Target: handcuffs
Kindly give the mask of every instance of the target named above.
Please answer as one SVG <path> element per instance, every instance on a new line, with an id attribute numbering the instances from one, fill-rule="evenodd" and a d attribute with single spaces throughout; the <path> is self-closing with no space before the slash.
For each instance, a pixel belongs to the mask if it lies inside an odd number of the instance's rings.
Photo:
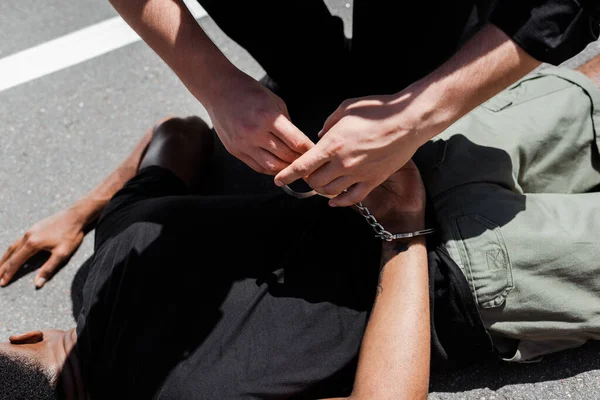
<path id="1" fill-rule="evenodd" d="M 328 198 L 332 198 L 336 196 L 333 196 L 325 195 L 317 192 L 316 190 L 312 190 L 307 192 L 297 192 L 292 189 L 287 185 L 285 185 L 280 188 L 284 191 L 284 192 L 298 199 L 303 199 L 311 197 L 317 195 Z"/>
<path id="2" fill-rule="evenodd" d="M 435 232 L 434 228 L 419 230 L 412 232 L 393 234 L 386 230 L 385 229 L 362 203 L 361 201 L 354 205 L 357 207 L 360 213 L 374 230 L 376 234 L 375 236 L 383 240 L 390 241 L 399 239 L 410 238 L 430 234 Z M 281 188 L 284 192 L 298 199 L 305 199 L 317 195 L 331 199 L 337 196 L 335 195 L 325 195 L 313 190 L 306 192 L 298 192 L 292 189 L 287 185 L 281 186 Z"/>

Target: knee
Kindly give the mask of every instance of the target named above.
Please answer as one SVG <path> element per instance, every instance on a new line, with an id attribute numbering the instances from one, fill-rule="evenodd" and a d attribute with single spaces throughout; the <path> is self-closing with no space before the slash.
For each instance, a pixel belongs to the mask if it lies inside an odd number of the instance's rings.
<path id="1" fill-rule="evenodd" d="M 201 137 L 210 133 L 210 128 L 206 122 L 199 117 L 194 116 L 184 118 L 176 117 L 169 117 L 158 122 L 153 129 L 153 139 L 169 139 L 173 138 L 183 140 L 190 140 L 196 137 Z"/>
<path id="2" fill-rule="evenodd" d="M 199 170 L 212 155 L 214 143 L 214 136 L 207 123 L 198 117 L 189 117 L 185 118 L 171 118 L 161 121 L 154 127 L 151 141 L 140 164 L 140 169 L 153 165 L 159 166 L 170 170 L 178 176 L 187 184 L 191 184 L 199 176 Z"/>

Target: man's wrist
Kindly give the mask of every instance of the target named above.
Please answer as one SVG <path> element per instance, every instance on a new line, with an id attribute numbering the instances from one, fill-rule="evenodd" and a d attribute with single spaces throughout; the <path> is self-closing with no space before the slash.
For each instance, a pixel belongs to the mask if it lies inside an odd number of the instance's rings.
<path id="1" fill-rule="evenodd" d="M 82 198 L 76 202 L 67 210 L 73 217 L 76 223 L 81 226 L 81 230 L 85 230 L 89 227 L 94 224 L 100 214 L 101 214 L 107 203 L 106 201 L 95 200 L 91 198 Z"/>
<path id="2" fill-rule="evenodd" d="M 382 243 L 382 260 L 383 264 L 387 263 L 397 255 L 406 252 L 410 250 L 416 246 L 425 246 L 425 236 L 419 236 L 417 237 L 402 239 L 394 240 L 389 242 L 384 240 Z"/>
<path id="3" fill-rule="evenodd" d="M 419 231 L 425 229 L 425 220 L 424 213 L 420 212 L 416 212 L 414 213 L 391 213 L 380 222 L 385 229 L 392 234 L 406 233 Z"/>

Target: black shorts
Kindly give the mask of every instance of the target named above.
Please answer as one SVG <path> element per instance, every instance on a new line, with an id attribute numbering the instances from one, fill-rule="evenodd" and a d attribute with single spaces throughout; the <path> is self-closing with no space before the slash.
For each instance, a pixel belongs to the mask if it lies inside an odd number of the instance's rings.
<path id="1" fill-rule="evenodd" d="M 348 395 L 352 387 L 358 351 L 375 292 L 379 267 L 380 243 L 362 217 L 350 209 L 330 208 L 325 198 L 295 199 L 285 194 L 256 196 L 202 196 L 189 193 L 181 180 L 161 167 L 147 167 L 115 195 L 99 221 L 96 231 L 96 247 L 91 269 L 84 288 L 83 308 L 78 320 L 78 349 L 83 362 L 84 376 L 93 398 L 230 399 L 312 398 Z"/>

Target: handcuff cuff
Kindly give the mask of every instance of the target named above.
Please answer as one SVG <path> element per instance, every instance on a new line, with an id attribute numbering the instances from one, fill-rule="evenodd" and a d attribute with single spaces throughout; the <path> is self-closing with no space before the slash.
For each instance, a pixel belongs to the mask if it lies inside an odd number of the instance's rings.
<path id="1" fill-rule="evenodd" d="M 393 234 L 386 230 L 385 229 L 362 203 L 363 202 L 358 202 L 355 206 L 366 220 L 369 225 L 373 228 L 376 234 L 375 236 L 389 242 L 395 240 L 415 237 L 430 234 L 435 232 L 434 228 L 426 229 L 403 233 Z M 305 199 L 317 195 L 331 199 L 337 196 L 332 196 L 319 193 L 315 189 L 307 192 L 296 192 L 287 185 L 285 185 L 280 187 L 285 193 L 298 199 Z"/>

